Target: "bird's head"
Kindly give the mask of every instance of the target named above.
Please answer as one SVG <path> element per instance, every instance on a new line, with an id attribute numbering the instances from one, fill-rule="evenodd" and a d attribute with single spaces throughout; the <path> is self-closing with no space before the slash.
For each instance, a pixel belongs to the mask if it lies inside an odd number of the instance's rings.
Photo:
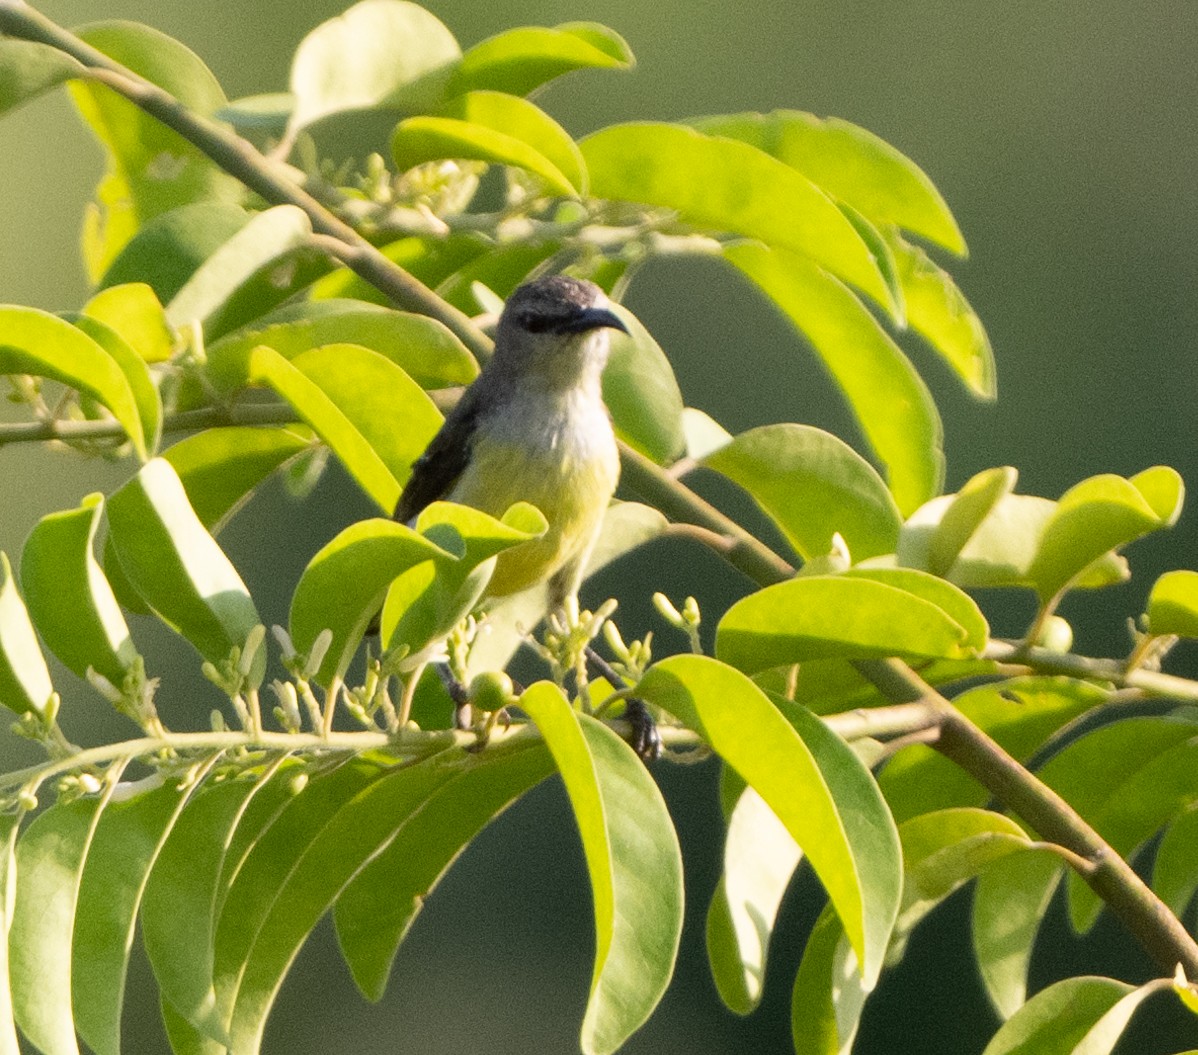
<path id="1" fill-rule="evenodd" d="M 604 292 L 594 283 L 561 275 L 554 275 L 524 283 L 508 299 L 497 327 L 495 359 L 506 371 L 540 379 L 553 386 L 575 385 L 590 374 L 597 378 L 607 360 L 609 348 L 608 328 L 627 333 L 627 328 L 613 310 Z"/>

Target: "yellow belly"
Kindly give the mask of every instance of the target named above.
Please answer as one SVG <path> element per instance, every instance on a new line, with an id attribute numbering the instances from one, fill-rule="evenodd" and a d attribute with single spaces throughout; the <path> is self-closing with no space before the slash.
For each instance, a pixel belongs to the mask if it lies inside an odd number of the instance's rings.
<path id="1" fill-rule="evenodd" d="M 470 464 L 447 498 L 499 517 L 514 503 L 522 501 L 535 505 L 544 515 L 549 524 L 545 535 L 500 554 L 486 594 L 500 596 L 515 593 L 549 579 L 562 569 L 584 560 L 591 549 L 618 478 L 618 456 L 613 442 L 588 444 L 585 450 L 533 452 L 498 440 L 481 438 L 475 445 Z"/>

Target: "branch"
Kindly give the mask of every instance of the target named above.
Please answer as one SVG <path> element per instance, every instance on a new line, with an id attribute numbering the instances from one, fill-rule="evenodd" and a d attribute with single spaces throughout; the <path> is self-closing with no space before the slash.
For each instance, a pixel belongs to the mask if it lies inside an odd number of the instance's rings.
<path id="1" fill-rule="evenodd" d="M 461 313 L 388 259 L 291 179 L 283 168 L 216 123 L 191 113 L 169 94 L 103 55 L 19 0 L 0 0 L 0 31 L 54 47 L 83 63 L 90 78 L 111 88 L 183 136 L 217 164 L 271 204 L 290 204 L 302 208 L 327 251 L 402 307 L 443 321 L 481 360 L 489 357 L 492 343 Z M 1198 947 L 1170 912 L 1133 871 L 1066 803 L 959 713 L 900 660 L 858 662 L 857 669 L 895 704 L 915 703 L 932 708 L 939 718 L 941 732 L 934 745 L 1042 834 L 1092 863 L 1093 870 L 1082 875 L 1168 972 L 1182 962 L 1189 977 L 1198 977 Z M 647 458 L 622 445 L 621 452 L 625 482 L 671 518 L 698 526 L 721 538 L 716 551 L 760 586 L 789 579 L 794 569 L 777 554 Z"/>

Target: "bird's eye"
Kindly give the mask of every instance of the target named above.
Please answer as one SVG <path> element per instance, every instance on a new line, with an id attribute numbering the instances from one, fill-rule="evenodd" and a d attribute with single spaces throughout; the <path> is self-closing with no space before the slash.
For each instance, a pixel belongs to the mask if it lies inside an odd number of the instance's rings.
<path id="1" fill-rule="evenodd" d="M 541 333 L 550 329 L 554 321 L 550 316 L 533 312 L 528 312 L 521 316 L 520 321 L 521 327 L 531 333 Z"/>

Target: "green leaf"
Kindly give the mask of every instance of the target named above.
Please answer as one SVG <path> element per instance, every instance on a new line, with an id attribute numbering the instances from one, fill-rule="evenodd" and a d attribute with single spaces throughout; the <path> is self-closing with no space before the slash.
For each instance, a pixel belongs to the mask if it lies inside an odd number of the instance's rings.
<path id="1" fill-rule="evenodd" d="M 317 681 L 325 687 L 344 673 L 372 617 L 378 612 L 391 581 L 411 567 L 431 559 L 452 561 L 462 554 L 449 552 L 405 525 L 380 518 L 353 523 L 317 553 L 305 569 L 293 595 L 290 614 L 290 634 L 297 652 L 306 653 L 325 628 L 333 632 L 333 641 L 320 668 Z"/>
<path id="2" fill-rule="evenodd" d="M 1024 763 L 1058 730 L 1088 711 L 1106 702 L 1110 693 L 1098 686 L 1070 678 L 1029 676 L 1009 679 L 994 685 L 982 685 L 962 693 L 953 700 L 953 706 L 1017 760 Z M 923 745 L 911 745 L 889 760 L 878 781 L 896 818 L 901 822 L 919 814 L 952 806 L 981 806 L 990 800 L 990 792 L 938 753 Z"/>
<path id="3" fill-rule="evenodd" d="M 794 110 L 780 110 L 767 114 L 749 113 L 704 117 L 690 123 L 708 134 L 734 138 L 752 145 L 801 172 L 826 193 L 860 211 L 874 223 L 903 227 L 961 256 L 966 253 L 965 241 L 945 202 L 927 175 L 907 157 L 868 130 L 837 118 L 821 119 L 812 114 Z"/>
<path id="4" fill-rule="evenodd" d="M 1075 1055 L 1080 1052 L 1090 1055 L 1109 1053 L 1141 996 L 1131 1005 L 1126 1005 L 1110 1018 L 1106 1017 L 1131 994 L 1139 995 L 1142 991 L 1117 980 L 1088 976 L 1064 979 L 1038 993 L 1005 1023 L 987 1046 L 983 1055 L 1011 1055 L 1032 1051 L 1039 1055 Z"/>
<path id="5" fill-rule="evenodd" d="M 174 349 L 175 337 L 166 317 L 165 311 L 151 287 L 142 281 L 107 287 L 95 294 L 83 308 L 83 314 L 105 324 L 119 334 L 144 362 L 153 364 L 168 361 Z"/>
<path id="6" fill-rule="evenodd" d="M 733 436 L 720 424 L 704 412 L 692 407 L 683 407 L 682 424 L 686 441 L 686 457 L 701 461 L 733 440 Z"/>
<path id="7" fill-rule="evenodd" d="M 423 163 L 445 159 L 472 160 L 522 169 L 540 178 L 551 193 L 575 198 L 585 190 L 584 167 L 578 149 L 564 129 L 533 104 L 521 98 L 496 92 L 475 92 L 449 102 L 434 116 L 416 116 L 400 122 L 392 135 L 390 151 L 401 172 Z"/>
<path id="8" fill-rule="evenodd" d="M 438 296 L 467 314 L 476 314 L 483 305 L 476 294 L 479 284 L 501 299 L 506 299 L 538 266 L 561 250 L 561 242 L 546 239 L 529 245 L 515 242 L 499 246 L 470 260 L 443 280 L 436 288 Z M 618 331 L 612 331 L 613 340 L 619 336 Z"/>
<path id="9" fill-rule="evenodd" d="M 901 520 L 895 502 L 878 473 L 842 440 L 822 430 L 798 424 L 777 424 L 751 429 L 703 458 L 703 464 L 719 472 L 747 490 L 780 529 L 799 555 L 807 560 L 832 552 L 834 533 L 843 536 L 854 562 L 895 551 Z"/>
<path id="10" fill-rule="evenodd" d="M 7 555 L 0 551 L 0 704 L 17 714 L 29 712 L 44 715 L 54 690 L 29 615 L 17 587 Z"/>
<path id="11" fill-rule="evenodd" d="M 429 795 L 417 809 L 404 817 L 394 817 L 398 830 L 386 848 L 362 868 L 337 899 L 334 916 L 340 946 L 357 984 L 367 999 L 378 1000 L 382 996 L 394 957 L 429 895 L 459 855 L 491 820 L 553 771 L 551 757 L 541 744 L 519 750 L 480 754 L 456 776 Z"/>
<path id="12" fill-rule="evenodd" d="M 935 605 L 957 622 L 966 632 L 965 647 L 977 655 L 983 651 L 989 639 L 989 628 L 984 616 L 974 600 L 946 580 L 915 569 L 893 568 L 858 568 L 849 569 L 843 573 L 848 578 L 866 579 L 895 587 Z"/>
<path id="13" fill-rule="evenodd" d="M 416 4 L 392 0 L 362 0 L 337 17 L 323 23 L 305 37 L 296 52 L 290 75 L 290 89 L 296 100 L 291 120 L 292 129 L 301 129 L 321 117 L 343 111 L 379 107 L 414 110 L 440 99 L 445 80 L 462 52 L 452 34 L 436 17 Z"/>
<path id="14" fill-rule="evenodd" d="M 30 374 L 52 379 L 91 397 L 106 407 L 125 430 L 138 454 L 143 460 L 148 457 L 138 403 L 127 377 L 113 356 L 94 340 L 68 322 L 40 310 L 20 307 L 2 306 L 0 310 L 0 374 Z"/>
<path id="15" fill-rule="evenodd" d="M 248 137 L 257 134 L 268 137 L 276 142 L 282 139 L 295 106 L 295 97 L 289 92 L 273 92 L 245 96 L 230 101 L 216 113 L 216 119 L 230 123 L 240 134 Z"/>
<path id="16" fill-rule="evenodd" d="M 941 424 L 929 392 L 901 350 L 851 292 L 812 262 L 795 254 L 751 243 L 726 247 L 724 256 L 759 287 L 806 337 L 844 395 L 871 448 L 886 469 L 890 487 L 900 511 L 906 516 L 939 491 L 944 471 Z"/>
<path id="17" fill-rule="evenodd" d="M 380 252 L 430 288 L 435 288 L 460 269 L 493 248 L 476 234 L 467 233 L 438 238 L 405 237 L 381 247 Z M 341 268 L 315 283 L 311 292 L 312 300 L 344 299 L 390 306 L 385 295 L 348 268 Z"/>
<path id="18" fill-rule="evenodd" d="M 83 72 L 82 64 L 63 52 L 46 44 L 10 38 L 0 39 L 0 115 L 4 115 Z"/>
<path id="19" fill-rule="evenodd" d="M 1148 631 L 1154 635 L 1175 635 L 1183 637 L 1198 637 L 1198 572 L 1187 570 L 1176 570 L 1161 575 L 1153 585 L 1148 601 L 1146 616 Z"/>
<path id="20" fill-rule="evenodd" d="M 237 204 L 204 201 L 178 207 L 153 218 L 139 228 L 107 268 L 97 283 L 101 290 L 134 283 L 148 284 L 160 302 L 168 303 L 204 262 L 249 222 L 251 214 Z"/>
<path id="21" fill-rule="evenodd" d="M 291 797 L 293 787 L 275 764 L 262 779 L 257 775 L 202 789 L 178 819 L 159 854 L 145 888 L 141 916 L 143 942 L 164 1001 L 180 1019 L 214 1029 L 213 944 L 217 910 L 234 870 L 229 864 L 239 865 L 244 853 L 233 853 L 234 838 L 250 845 L 283 802 Z"/>
<path id="22" fill-rule="evenodd" d="M 868 990 L 863 984 L 856 957 L 846 938 L 840 921 L 827 905 L 817 920 L 806 945 L 793 988 L 791 1016 L 795 1055 L 850 1055 Z"/>
<path id="23" fill-rule="evenodd" d="M 455 94 L 484 88 L 523 96 L 563 74 L 582 68 L 632 68 L 634 60 L 626 42 L 612 30 L 597 23 L 566 23 L 554 28 L 528 26 L 505 31 L 476 44 L 465 52 L 449 83 L 449 91 Z"/>
<path id="24" fill-rule="evenodd" d="M 13 815 L 6 815 L 0 821 L 0 925 L 5 933 L 9 932 L 14 908 L 15 882 L 15 846 L 18 835 L 20 819 Z M 10 978 L 10 955 L 7 942 L 0 942 L 0 993 L 4 994 L 0 999 L 0 1054 L 5 1055 L 21 1055 L 13 1017 Z"/>
<path id="25" fill-rule="evenodd" d="M 996 381 L 993 351 L 983 324 L 949 274 L 932 261 L 923 250 L 911 245 L 893 232 L 889 234 L 889 245 L 895 259 L 898 280 L 909 326 L 924 338 L 975 396 L 989 400 L 996 397 Z"/>
<path id="26" fill-rule="evenodd" d="M 659 465 L 668 465 L 683 453 L 685 442 L 682 426 L 682 397 L 670 362 L 650 333 L 631 312 L 619 305 L 612 308 L 628 327 L 628 335 L 613 332 L 611 340 L 611 354 L 603 375 L 603 396 L 612 416 L 614 427 L 619 437 Z"/>
<path id="27" fill-rule="evenodd" d="M 819 188 L 789 167 L 747 144 L 706 135 L 681 125 L 647 122 L 611 126 L 584 138 L 579 145 L 591 178 L 592 196 L 634 202 L 675 210 L 683 222 L 704 230 L 740 235 L 792 251 L 812 267 L 821 267 L 868 294 L 891 313 L 896 307 L 876 262 L 851 222 Z"/>
<path id="28" fill-rule="evenodd" d="M 939 606 L 897 587 L 867 579 L 841 576 L 805 576 L 762 589 L 737 602 L 724 614 L 717 629 L 716 652 L 720 659 L 747 673 L 814 659 L 907 656 L 963 658 L 970 654 L 968 631 Z"/>
<path id="29" fill-rule="evenodd" d="M 121 1014 L 129 957 L 134 938 L 136 916 L 148 876 L 168 834 L 188 798 L 191 789 L 181 789 L 177 780 L 122 802 L 110 802 L 96 828 L 80 883 L 72 953 L 71 984 L 76 1027 L 81 1037 L 96 1055 L 119 1055 Z"/>
<path id="30" fill-rule="evenodd" d="M 1167 828 L 1158 847 L 1154 862 L 1152 888 L 1178 918 L 1184 913 L 1198 888 L 1198 810 L 1190 809 L 1178 816 Z"/>
<path id="31" fill-rule="evenodd" d="M 257 214 L 206 258 L 170 300 L 166 310 L 169 323 L 179 329 L 200 321 L 210 341 L 261 315 L 332 268 L 322 252 L 311 246 L 312 226 L 305 212 L 293 205 L 279 205 Z"/>
<path id="32" fill-rule="evenodd" d="M 162 456 L 176 471 L 198 519 L 210 533 L 216 535 L 270 475 L 312 447 L 314 437 L 305 427 L 297 425 L 277 428 L 234 426 L 209 429 L 189 436 L 164 451 Z"/>
<path id="33" fill-rule="evenodd" d="M 742 1016 L 753 1011 L 761 1000 L 770 939 L 783 896 L 803 853 L 773 812 L 753 788 L 745 788 L 728 818 L 724 854 L 724 871 L 708 911 L 706 933 L 708 955 L 715 984 L 725 1005 Z"/>
<path id="34" fill-rule="evenodd" d="M 980 875 L 974 893 L 972 917 L 973 947 L 987 995 L 1002 1019 L 1010 1018 L 1026 1002 L 1028 973 L 1034 942 L 1053 895 L 1064 872 L 1064 865 L 1058 854 L 1044 850 L 1029 850 L 996 861 Z"/>
<path id="35" fill-rule="evenodd" d="M 1161 466 L 1147 470 L 1128 480 L 1109 473 L 1092 477 L 1076 485 L 1063 495 L 1044 528 L 1036 554 L 1028 573 L 1043 601 L 1052 598 L 1093 562 L 1107 553 L 1148 533 L 1173 524 L 1180 512 L 1183 488 L 1180 476 L 1172 469 Z"/>
<path id="36" fill-rule="evenodd" d="M 519 704 L 540 729 L 566 786 L 584 848 L 594 898 L 596 953 L 590 996 L 582 1027 L 581 1048 L 588 1055 L 606 1055 L 617 1050 L 645 1021 L 661 999 L 672 975 L 683 924 L 683 884 L 681 851 L 663 798 L 644 766 L 628 746 L 600 721 L 575 713 L 558 688 L 543 681 L 523 693 Z"/>
<path id="37" fill-rule="evenodd" d="M 93 546 L 104 504 L 102 494 L 85 496 L 79 508 L 43 516 L 27 538 L 22 553 L 20 573 L 30 612 L 44 642 L 65 665 L 81 678 L 86 678 L 89 666 L 119 687 L 138 654 L 114 594 L 94 555 Z"/>
<path id="38" fill-rule="evenodd" d="M 1009 466 L 982 471 L 966 482 L 945 509 L 931 535 L 927 550 L 927 570 L 936 575 L 947 576 L 963 550 L 980 526 L 994 509 L 997 503 L 1013 491 L 1018 475 L 1017 470 Z"/>
<path id="39" fill-rule="evenodd" d="M 105 795 L 54 806 L 39 816 L 28 828 L 17 844 L 15 897 L 9 941 L 9 964 L 15 1020 L 24 1036 L 46 1055 L 79 1055 L 72 1015 L 72 948 L 82 870 L 104 805 L 112 789 L 110 784 Z"/>
<path id="40" fill-rule="evenodd" d="M 996 812 L 974 808 L 951 808 L 915 816 L 899 826 L 906 876 L 904 895 L 904 915 L 914 911 L 922 915 L 928 906 L 938 903 L 967 881 L 975 877 L 996 861 L 1030 848 L 1030 838 L 1016 822 Z"/>
<path id="41" fill-rule="evenodd" d="M 785 717 L 747 677 L 708 657 L 676 656 L 654 665 L 637 686 L 637 695 L 666 710 L 704 737 L 717 753 L 764 799 L 811 862 L 848 934 L 868 987 L 876 981 L 898 907 L 901 888 L 901 864 L 897 836 L 890 815 L 870 775 L 849 748 L 808 712 L 792 706 Z"/>
<path id="42" fill-rule="evenodd" d="M 72 316 L 67 320 L 92 339 L 110 355 L 125 376 L 137 407 L 142 429 L 143 446 L 150 457 L 154 454 L 161 439 L 163 410 L 161 398 L 146 363 L 132 346 L 115 330 L 106 324 L 85 314 Z"/>
<path id="43" fill-rule="evenodd" d="M 518 502 L 499 520 L 473 508 L 439 500 L 429 505 L 419 514 L 414 527 L 422 536 L 452 552 L 463 551 L 460 559 L 449 563 L 427 561 L 406 570 L 388 589 L 381 617 L 380 638 L 387 649 L 407 644 L 415 654 L 433 641 L 444 638 L 480 600 L 494 570 L 493 558 L 506 550 L 542 536 L 548 527 L 545 518 L 534 506 Z"/>
<path id="44" fill-rule="evenodd" d="M 192 201 L 238 203 L 244 195 L 243 186 L 177 133 L 107 87 L 77 80 L 68 89 L 84 120 L 107 150 L 107 169 L 85 219 L 83 241 L 85 262 L 92 282 L 102 276 L 143 223 Z M 204 117 L 211 115 L 227 101 L 219 84 L 201 60 L 181 43 L 152 28 L 132 22 L 107 21 L 83 27 L 75 32 L 87 43 L 166 90 L 192 112 Z"/>
<path id="45" fill-rule="evenodd" d="M 166 624 L 186 638 L 206 659 L 216 664 L 228 658 L 231 648 L 243 646 L 250 631 L 261 622 L 253 602 L 238 573 L 194 513 L 180 479 L 168 462 L 158 457 L 142 467 L 138 474 L 111 496 L 108 506 L 109 531 L 120 563 L 132 586 Z M 258 685 L 265 670 L 265 651 L 259 650 L 251 680 Z"/>
<path id="46" fill-rule="evenodd" d="M 371 349 L 400 367 L 425 389 L 469 384 L 478 374 L 478 367 L 472 355 L 444 325 L 428 317 L 406 313 L 356 301 L 334 299 L 285 305 L 214 343 L 208 350 L 207 375 L 221 392 L 230 392 L 249 383 L 249 355 L 255 347 L 268 346 L 289 360 L 311 349 L 332 344 L 354 344 Z"/>
<path id="47" fill-rule="evenodd" d="M 165 1031 L 174 1055 L 226 1055 L 226 1049 L 223 1044 L 205 1035 L 182 1016 L 173 1006 L 164 999 L 159 1002 Z"/>

